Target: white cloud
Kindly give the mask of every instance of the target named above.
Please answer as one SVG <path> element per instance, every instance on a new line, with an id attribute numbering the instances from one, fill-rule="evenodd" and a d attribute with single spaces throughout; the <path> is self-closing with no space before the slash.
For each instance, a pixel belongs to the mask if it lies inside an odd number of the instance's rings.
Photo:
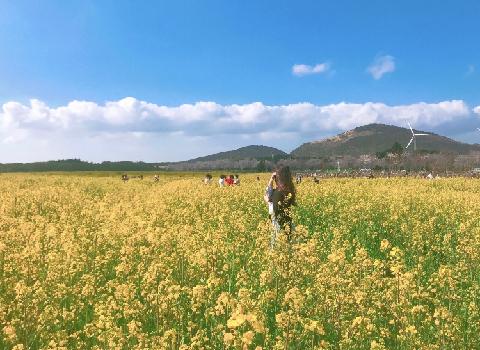
<path id="1" fill-rule="evenodd" d="M 478 106 L 473 109 L 474 113 L 478 114 L 480 117 L 480 106 Z"/>
<path id="2" fill-rule="evenodd" d="M 328 72 L 330 69 L 330 65 L 328 62 L 324 62 L 326 63 L 317 64 L 313 66 L 304 64 L 297 64 L 293 65 L 292 69 L 292 73 L 297 76 L 302 76 L 314 74 L 319 74 Z"/>
<path id="3" fill-rule="evenodd" d="M 90 159 L 99 157 L 99 149 L 105 149 L 103 159 L 122 159 L 122 155 L 138 152 L 138 156 L 129 159 L 144 159 L 141 155 L 148 155 L 156 160 L 172 159 L 174 149 L 176 154 L 203 153 L 198 147 L 193 150 L 184 149 L 190 140 L 196 139 L 195 144 L 212 144 L 220 140 L 226 140 L 222 150 L 229 149 L 244 142 L 254 143 L 270 141 L 285 148 L 295 148 L 300 141 L 310 141 L 321 135 L 331 134 L 369 123 L 383 123 L 404 126 L 408 120 L 417 128 L 430 128 L 470 117 L 472 113 L 466 103 L 460 100 L 392 106 L 381 103 L 368 102 L 359 104 L 342 102 L 328 105 L 316 105 L 309 103 L 300 103 L 285 105 L 266 105 L 260 102 L 245 104 L 222 105 L 214 102 L 200 102 L 170 107 L 147 102 L 128 97 L 123 99 L 102 104 L 86 101 L 73 101 L 64 106 L 52 107 L 39 100 L 33 100 L 27 105 L 12 101 L 4 104 L 0 112 L 0 142 L 5 152 L 0 153 L 0 162 L 13 158 L 21 152 L 39 152 L 44 148 L 44 154 L 59 154 L 50 158 L 81 155 L 83 149 L 90 149 Z M 170 140 L 169 146 L 158 146 L 159 139 Z M 480 106 L 474 109 L 475 113 L 480 113 Z"/>
<path id="4" fill-rule="evenodd" d="M 52 131 L 89 133 L 96 132 L 133 132 L 137 133 L 153 132 L 161 133 L 182 132 L 192 135 L 239 134 L 254 134 L 267 131 L 300 132 L 308 131 L 313 128 L 321 130 L 347 129 L 356 126 L 374 122 L 401 124 L 407 121 L 426 126 L 433 126 L 470 115 L 469 107 L 461 99 L 436 103 L 426 103 L 422 102 L 408 105 L 391 106 L 381 103 L 368 102 L 361 104 L 344 102 L 322 106 L 309 103 L 302 103 L 269 106 L 259 102 L 240 105 L 223 105 L 213 102 L 200 102 L 171 107 L 159 105 L 128 97 L 117 101 L 110 101 L 102 105 L 86 101 L 73 101 L 64 106 L 53 108 L 38 100 L 31 100 L 29 105 L 24 105 L 17 102 L 8 102 L 3 105 L 0 115 L 0 131 L 4 133 L 14 131 L 27 131 L 40 130 L 44 132 Z M 479 106 L 474 111 L 478 113 Z"/>
<path id="5" fill-rule="evenodd" d="M 369 72 L 375 80 L 378 80 L 382 78 L 384 74 L 394 72 L 395 70 L 395 60 L 393 56 L 387 55 L 383 55 L 385 56 L 378 56 L 371 65 L 367 68 L 367 72 Z"/>

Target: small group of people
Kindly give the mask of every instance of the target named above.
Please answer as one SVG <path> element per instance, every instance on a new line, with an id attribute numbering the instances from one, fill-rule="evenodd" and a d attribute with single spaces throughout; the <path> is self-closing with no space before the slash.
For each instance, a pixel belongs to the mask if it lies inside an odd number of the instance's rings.
<path id="1" fill-rule="evenodd" d="M 142 174 L 138 175 L 130 176 L 127 174 L 125 173 L 121 175 L 121 179 L 123 182 L 127 182 L 131 179 L 133 179 L 137 178 L 141 180 L 143 180 L 144 176 Z M 154 174 L 153 181 L 155 182 L 159 182 L 159 176 L 157 173 L 155 176 Z"/>
<path id="2" fill-rule="evenodd" d="M 123 182 L 127 182 L 130 179 L 139 178 L 137 179 L 143 180 L 143 175 L 131 176 L 126 175 L 128 174 L 122 174 L 121 178 Z"/>
<path id="3" fill-rule="evenodd" d="M 300 174 L 302 173 L 297 173 L 295 177 L 295 181 L 297 185 L 301 184 L 303 180 L 304 175 Z M 320 183 L 320 179 L 318 178 L 317 173 L 315 173 L 311 175 L 307 175 L 307 177 L 309 177 L 311 176 L 313 181 L 315 184 L 319 184 Z"/>
<path id="4" fill-rule="evenodd" d="M 240 185 L 240 179 L 238 174 L 234 174 L 236 175 L 227 175 L 229 176 L 224 175 L 220 175 L 220 176 L 218 181 L 219 187 L 230 186 Z"/>

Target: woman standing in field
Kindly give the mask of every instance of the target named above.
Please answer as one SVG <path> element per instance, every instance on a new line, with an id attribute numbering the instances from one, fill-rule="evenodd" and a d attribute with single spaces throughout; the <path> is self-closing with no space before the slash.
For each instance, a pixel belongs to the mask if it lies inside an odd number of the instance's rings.
<path id="1" fill-rule="evenodd" d="M 291 206 L 295 204 L 295 188 L 292 180 L 292 176 L 288 166 L 282 166 L 272 173 L 272 175 L 268 183 L 264 199 L 268 206 L 270 217 L 272 221 L 273 228 L 270 245 L 273 250 L 278 235 L 282 229 L 287 235 L 288 242 L 290 241 L 292 232 L 294 228 L 291 215 Z"/>

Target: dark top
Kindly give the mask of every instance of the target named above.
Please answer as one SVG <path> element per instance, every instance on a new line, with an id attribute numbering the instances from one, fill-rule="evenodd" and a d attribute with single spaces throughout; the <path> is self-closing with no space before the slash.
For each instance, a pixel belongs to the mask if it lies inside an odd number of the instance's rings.
<path id="1" fill-rule="evenodd" d="M 275 217 L 280 226 L 280 227 L 284 228 L 291 225 L 292 221 L 290 210 L 291 205 L 293 201 L 290 195 L 286 194 L 282 190 L 273 189 L 272 194 L 270 200 L 273 204 L 273 209 Z"/>

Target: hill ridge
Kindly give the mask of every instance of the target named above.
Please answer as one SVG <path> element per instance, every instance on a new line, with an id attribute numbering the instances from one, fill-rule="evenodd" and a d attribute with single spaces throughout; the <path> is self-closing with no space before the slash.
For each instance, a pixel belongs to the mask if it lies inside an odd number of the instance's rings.
<path id="1" fill-rule="evenodd" d="M 288 153 L 273 147 L 261 145 L 249 145 L 232 150 L 220 152 L 217 153 L 191 159 L 185 162 L 192 162 L 211 161 L 227 159 L 229 160 L 252 159 L 259 159 L 272 157 L 284 156 L 288 156 Z"/>
<path id="2" fill-rule="evenodd" d="M 374 154 L 388 150 L 396 141 L 405 148 L 412 136 L 411 131 L 407 128 L 392 125 L 377 123 L 363 125 L 336 135 L 319 140 L 308 142 L 303 144 L 292 151 L 291 156 L 299 158 L 311 158 L 331 156 L 359 156 L 365 154 Z M 424 150 L 442 153 L 467 154 L 473 151 L 480 151 L 480 145 L 460 142 L 438 134 L 428 131 L 413 129 L 415 133 L 425 133 L 429 135 L 425 136 L 419 136 L 416 138 L 417 150 Z"/>

